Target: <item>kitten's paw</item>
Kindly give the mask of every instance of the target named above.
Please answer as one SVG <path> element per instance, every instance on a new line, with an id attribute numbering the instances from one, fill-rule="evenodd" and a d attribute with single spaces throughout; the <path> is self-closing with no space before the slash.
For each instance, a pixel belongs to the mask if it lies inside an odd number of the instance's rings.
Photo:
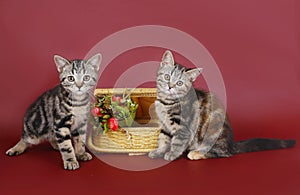
<path id="1" fill-rule="evenodd" d="M 164 159 L 168 161 L 172 161 L 178 158 L 179 156 L 175 154 L 172 152 L 168 152 L 164 155 Z"/>
<path id="2" fill-rule="evenodd" d="M 86 152 L 85 152 L 82 154 L 77 156 L 77 159 L 81 161 L 88 161 L 92 159 L 92 155 Z"/>
<path id="3" fill-rule="evenodd" d="M 155 159 L 153 158 L 159 158 L 163 157 L 164 153 L 161 153 L 156 150 L 149 152 L 148 157 Z"/>
<path id="4" fill-rule="evenodd" d="M 69 170 L 75 170 L 79 168 L 79 164 L 77 160 L 71 160 L 67 161 L 64 161 L 64 169 Z"/>
<path id="5" fill-rule="evenodd" d="M 205 155 L 198 151 L 190 151 L 187 156 L 190 160 L 195 160 L 206 159 Z"/>
<path id="6" fill-rule="evenodd" d="M 14 150 L 16 149 L 12 148 L 6 151 L 6 155 L 11 156 L 15 156 L 20 154 L 24 152 L 20 150 Z"/>
<path id="7" fill-rule="evenodd" d="M 15 146 L 6 151 L 6 155 L 11 156 L 15 156 L 23 153 L 26 149 L 26 148 L 30 146 L 30 144 L 28 144 L 21 139 Z"/>

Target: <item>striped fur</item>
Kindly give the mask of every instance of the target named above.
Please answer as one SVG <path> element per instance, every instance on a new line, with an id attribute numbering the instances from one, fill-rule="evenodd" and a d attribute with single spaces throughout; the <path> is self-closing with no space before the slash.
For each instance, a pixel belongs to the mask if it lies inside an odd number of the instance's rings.
<path id="1" fill-rule="evenodd" d="M 12 148 L 5 153 L 10 156 L 18 155 L 24 152 L 29 146 L 38 144 L 45 140 L 49 141 L 53 148 L 60 151 L 65 169 L 72 170 L 79 168 L 79 164 L 77 160 L 85 161 L 93 159 L 91 155 L 85 151 L 85 141 L 87 125 L 87 120 L 90 104 L 89 92 L 94 88 L 97 82 L 99 66 L 101 61 L 101 55 L 97 54 L 86 61 L 82 60 L 74 60 L 70 61 L 56 55 L 53 57 L 60 77 L 60 84 L 52 89 L 47 91 L 43 94 L 30 106 L 25 115 L 24 120 L 24 125 L 21 140 Z M 74 148 L 72 142 L 73 140 Z"/>
<path id="2" fill-rule="evenodd" d="M 237 142 L 233 142 L 233 134 L 222 103 L 211 93 L 201 90 L 194 89 L 192 84 L 200 74 L 202 70 L 201 68 L 192 69 L 188 69 L 181 65 L 174 62 L 173 56 L 170 51 L 166 51 L 163 56 L 162 61 L 157 76 L 157 82 L 158 94 L 155 103 L 156 112 L 160 122 L 161 132 L 159 136 L 158 145 L 157 149 L 149 153 L 149 157 L 154 158 L 162 157 L 166 160 L 171 161 L 176 159 L 186 152 L 189 159 L 193 160 L 222 157 L 229 157 L 238 153 L 275 149 L 292 147 L 296 142 L 293 140 L 287 140 L 265 139 L 258 138 Z"/>

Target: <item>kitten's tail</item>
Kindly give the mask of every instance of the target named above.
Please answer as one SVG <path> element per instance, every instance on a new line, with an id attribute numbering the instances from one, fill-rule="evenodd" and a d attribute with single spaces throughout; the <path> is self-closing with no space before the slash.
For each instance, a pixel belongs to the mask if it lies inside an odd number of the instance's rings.
<path id="1" fill-rule="evenodd" d="M 240 153 L 253 152 L 267 150 L 273 150 L 277 149 L 288 148 L 292 147 L 296 144 L 296 140 L 285 140 L 277 139 L 259 138 L 252 138 L 254 139 L 244 140 L 240 141 L 235 143 L 236 145 L 235 153 Z"/>

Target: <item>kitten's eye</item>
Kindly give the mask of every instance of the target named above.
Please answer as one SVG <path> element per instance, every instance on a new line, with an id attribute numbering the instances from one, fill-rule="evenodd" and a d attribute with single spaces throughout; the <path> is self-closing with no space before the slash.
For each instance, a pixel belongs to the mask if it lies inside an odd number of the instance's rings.
<path id="1" fill-rule="evenodd" d="M 68 76 L 67 78 L 69 82 L 74 82 L 75 80 L 76 79 L 72 76 Z"/>
<path id="2" fill-rule="evenodd" d="M 83 81 L 89 81 L 90 80 L 90 76 L 89 75 L 85 75 L 83 78 Z"/>
<path id="3" fill-rule="evenodd" d="M 179 86 L 182 86 L 183 84 L 183 82 L 182 81 L 178 81 L 176 84 Z"/>
<path id="4" fill-rule="evenodd" d="M 170 75 L 166 74 L 165 73 L 164 78 L 165 80 L 169 81 L 170 79 Z"/>

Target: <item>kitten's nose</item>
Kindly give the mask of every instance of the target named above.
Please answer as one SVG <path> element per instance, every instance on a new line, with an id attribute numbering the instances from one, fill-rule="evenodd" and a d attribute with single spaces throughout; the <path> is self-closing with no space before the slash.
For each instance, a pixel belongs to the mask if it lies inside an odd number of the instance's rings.
<path id="1" fill-rule="evenodd" d="M 168 85 L 169 89 L 174 88 L 176 86 L 174 84 L 170 83 Z"/>
<path id="2" fill-rule="evenodd" d="M 79 89 L 83 86 L 83 82 L 76 82 L 76 85 Z"/>

